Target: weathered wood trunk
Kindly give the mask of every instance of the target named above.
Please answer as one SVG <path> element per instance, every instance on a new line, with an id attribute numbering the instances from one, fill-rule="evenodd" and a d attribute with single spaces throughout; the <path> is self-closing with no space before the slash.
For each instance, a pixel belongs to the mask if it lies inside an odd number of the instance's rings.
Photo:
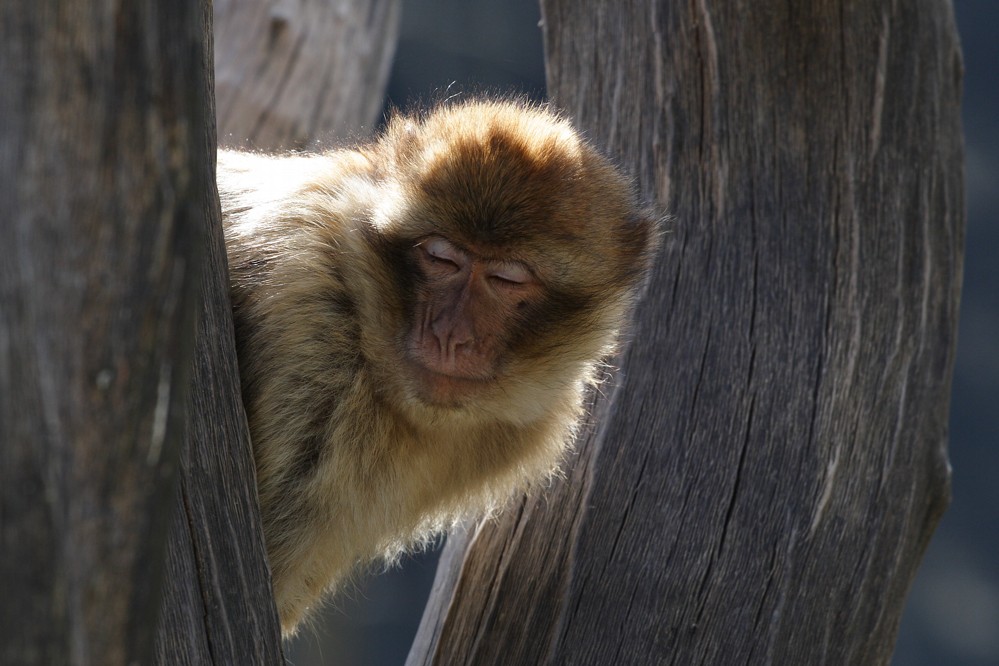
<path id="1" fill-rule="evenodd" d="M 199 2 L 138 3 L 7 0 L 0 4 L 0 408 L 0 658 L 3 664 L 128 664 L 149 662 L 160 599 L 160 583 L 193 350 L 206 185 L 211 179 L 203 133 L 206 120 Z"/>
<path id="2" fill-rule="evenodd" d="M 296 2 L 249 0 L 217 0 L 215 7 L 217 49 L 216 66 L 216 90 L 219 135 L 222 145 L 268 150 L 314 148 L 316 141 L 351 138 L 370 130 L 380 110 L 397 40 L 401 6 L 401 0 L 354 0 L 334 2 L 311 0 Z"/>
<path id="3" fill-rule="evenodd" d="M 204 203 L 210 222 L 206 231 L 208 259 L 201 286 L 203 305 L 198 332 L 191 410 L 169 550 L 162 620 L 157 636 L 156 657 L 160 664 L 273 664 L 282 662 L 280 634 L 260 526 L 251 446 L 240 395 L 228 286 L 228 271 L 217 196 L 211 177 L 211 191 Z M 215 31 L 219 53 L 214 59 L 219 72 L 236 79 L 219 86 L 219 106 L 228 105 L 227 113 L 220 113 L 219 126 L 230 143 L 274 150 L 294 147 L 337 126 L 360 123 L 359 108 L 373 109 L 363 122 L 373 122 L 383 96 L 384 80 L 379 87 L 366 79 L 367 68 L 387 72 L 395 38 L 391 17 L 398 14 L 398 0 L 357 1 L 336 6 L 307 3 L 300 7 L 306 14 L 294 15 L 267 1 L 217 4 Z M 270 89 L 272 68 L 290 67 L 321 80 L 332 64 L 327 60 L 332 52 L 338 57 L 332 83 L 338 96 L 351 99 L 350 105 L 327 108 L 332 90 L 298 80 L 286 96 Z M 209 47 L 204 54 L 205 71 L 212 72 L 212 13 L 206 5 L 205 24 Z M 287 29 L 312 46 L 288 53 Z M 210 153 L 214 176 L 215 126 L 210 124 L 203 140 Z M 359 19 L 366 16 L 373 22 L 363 40 L 357 32 Z M 260 30 L 276 19 L 276 11 L 282 18 L 277 36 Z M 347 48 L 375 52 L 359 58 Z M 253 130 L 243 123 L 253 118 Z M 329 19 L 336 8 L 338 19 Z M 379 37 L 378 29 L 391 34 Z M 272 60 L 260 60 L 270 52 Z"/>
<path id="4" fill-rule="evenodd" d="M 249 435 L 241 398 L 228 287 L 228 272 L 214 172 L 216 146 L 215 123 L 203 124 L 200 138 L 209 166 L 205 195 L 200 202 L 205 214 L 204 241 L 207 262 L 200 282 L 201 302 L 189 413 L 180 463 L 180 482 L 175 495 L 167 558 L 162 617 L 156 635 L 156 662 L 164 665 L 197 664 L 267 664 L 281 662 L 280 633 L 260 526 Z M 212 91 L 212 14 L 209 0 L 202 4 L 205 45 L 200 62 L 204 77 L 201 82 L 208 105 L 206 118 L 215 118 Z"/>
<path id="5" fill-rule="evenodd" d="M 949 496 L 946 429 L 963 245 L 962 144 L 959 115 L 961 63 L 950 3 L 945 0 L 780 2 L 769 0 L 615 3 L 604 0 L 542 0 L 550 95 L 598 142 L 634 170 L 641 188 L 674 216 L 615 381 L 596 403 L 597 422 L 582 435 L 566 482 L 449 545 L 409 664 L 556 664 L 665 663 L 883 664 L 889 661 L 907 588 Z"/>

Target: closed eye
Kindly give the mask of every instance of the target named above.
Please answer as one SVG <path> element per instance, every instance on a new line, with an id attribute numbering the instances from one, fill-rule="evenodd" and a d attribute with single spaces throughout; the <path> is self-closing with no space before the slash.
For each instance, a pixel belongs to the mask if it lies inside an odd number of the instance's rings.
<path id="1" fill-rule="evenodd" d="M 440 237 L 432 236 L 417 244 L 424 264 L 427 268 L 440 274 L 455 273 L 459 272 L 466 263 L 466 258 L 463 252 L 450 242 Z"/>
<path id="2" fill-rule="evenodd" d="M 442 238 L 436 237 L 431 237 L 420 244 L 424 251 L 433 259 L 445 261 L 458 265 L 461 252 L 458 248 Z"/>
<path id="3" fill-rule="evenodd" d="M 520 264 L 511 262 L 499 265 L 490 272 L 489 277 L 493 280 L 510 285 L 521 285 L 533 281 L 533 277 L 529 270 L 524 266 Z"/>
<path id="4" fill-rule="evenodd" d="M 452 260 L 428 253 L 428 257 L 431 262 L 444 266 L 454 267 L 455 269 L 459 268 L 457 264 Z"/>

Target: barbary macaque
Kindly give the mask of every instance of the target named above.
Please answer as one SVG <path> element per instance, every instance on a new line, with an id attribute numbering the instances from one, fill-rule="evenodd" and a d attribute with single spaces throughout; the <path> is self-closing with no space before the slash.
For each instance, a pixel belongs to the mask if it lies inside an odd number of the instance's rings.
<path id="1" fill-rule="evenodd" d="M 474 100 L 442 106 L 432 112 L 391 118 L 382 136 L 370 143 L 320 154 L 279 156 L 220 151 L 218 175 L 228 253 L 239 365 L 254 452 L 264 531 L 282 629 L 288 637 L 320 599 L 367 562 L 395 557 L 463 519 L 487 514 L 516 494 L 541 485 L 558 467 L 580 421 L 584 391 L 597 380 L 598 368 L 611 352 L 657 243 L 657 220 L 638 204 L 630 182 L 564 120 L 544 107 L 511 101 Z"/>

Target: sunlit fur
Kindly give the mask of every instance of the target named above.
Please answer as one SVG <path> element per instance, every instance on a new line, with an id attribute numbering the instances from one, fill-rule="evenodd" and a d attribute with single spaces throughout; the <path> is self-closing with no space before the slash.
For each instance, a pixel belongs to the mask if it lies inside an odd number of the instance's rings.
<path id="1" fill-rule="evenodd" d="M 655 245 L 656 225 L 636 204 L 630 184 L 566 122 L 545 109 L 514 102 L 476 101 L 446 106 L 424 115 L 394 117 L 381 137 L 367 145 L 315 155 L 274 156 L 221 151 L 218 176 L 227 240 L 240 369 L 254 449 L 265 535 L 283 632 L 288 636 L 320 598 L 362 564 L 392 557 L 467 517 L 486 513 L 549 477 L 561 460 L 579 422 L 583 389 L 594 380 L 595 368 L 610 352 Z M 489 386 L 473 400 L 449 408 L 422 403 L 402 358 L 417 286 L 406 252 L 430 233 L 489 256 L 515 259 L 533 268 L 545 295 L 504 331 L 508 347 Z"/>

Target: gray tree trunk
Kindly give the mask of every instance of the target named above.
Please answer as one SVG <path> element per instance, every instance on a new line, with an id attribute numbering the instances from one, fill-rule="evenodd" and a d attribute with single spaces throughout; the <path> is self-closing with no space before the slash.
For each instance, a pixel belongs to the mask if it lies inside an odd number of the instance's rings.
<path id="1" fill-rule="evenodd" d="M 208 165 L 207 189 L 201 203 L 205 212 L 206 265 L 200 282 L 201 308 L 198 322 L 191 397 L 180 464 L 180 482 L 175 494 L 166 565 L 162 613 L 155 641 L 156 662 L 168 666 L 187 664 L 266 664 L 282 662 L 280 633 L 261 531 L 250 440 L 242 403 L 234 342 L 226 258 L 215 178 L 216 135 L 214 122 L 204 123 L 200 137 Z M 209 103 L 207 118 L 213 118 L 212 89 L 212 16 L 210 0 L 202 2 L 205 46 L 198 62 L 205 73 L 204 92 Z"/>
<path id="2" fill-rule="evenodd" d="M 449 544 L 409 664 L 888 664 L 905 596 L 927 542 L 948 502 L 947 418 L 963 249 L 963 166 L 959 110 L 961 63 L 951 6 L 946 0 L 820 0 L 804 3 L 769 0 L 648 1 L 624 4 L 600 0 L 541 0 L 550 94 L 596 141 L 633 169 L 642 190 L 674 216 L 617 375 L 595 404 L 597 417 L 581 438 L 566 482 Z"/>
<path id="3" fill-rule="evenodd" d="M 212 101 L 211 4 L 178 0 L 153 10 L 102 2 L 73 9 L 70 2 L 11 0 L 0 5 L 0 198 L 4 217 L 0 233 L 0 460 L 0 662 L 13 664 L 280 663 L 280 640 L 260 530 L 252 463 L 235 362 L 224 247 L 214 177 L 215 134 Z M 376 17 L 397 15 L 398 0 L 355 4 L 335 21 L 309 25 L 310 39 L 364 49 L 355 21 L 340 21 L 345 16 L 363 16 L 390 33 L 395 29 Z M 311 105 L 309 131 L 320 132 L 355 104 L 377 109 L 384 92 L 360 75 L 331 83 L 351 104 L 331 110 L 320 100 Z M 394 38 L 358 60 L 341 46 L 338 58 L 387 71 Z M 296 64 L 312 72 L 329 53 L 306 50 L 296 56 Z"/>
<path id="4" fill-rule="evenodd" d="M 110 2 L 70 3 L 53 0 L 3 0 L 0 7 L 0 360 L 0 661 L 5 664 L 129 664 L 149 662 L 160 603 L 160 585 L 194 346 L 194 326 L 210 173 L 203 129 L 207 121 L 199 2 L 133 3 Z"/>
<path id="5" fill-rule="evenodd" d="M 380 111 L 396 45 L 401 11 L 401 0 L 352 0 L 333 2 L 326 0 L 218 0 L 215 5 L 216 37 L 216 94 L 220 143 L 224 145 L 269 150 L 308 148 L 321 139 L 346 138 L 369 132 Z"/>
<path id="6" fill-rule="evenodd" d="M 205 204 L 211 220 L 208 229 L 208 260 L 201 286 L 203 305 L 198 331 L 191 414 L 169 547 L 162 621 L 156 638 L 156 657 L 159 664 L 273 664 L 282 662 L 280 634 L 261 532 L 252 455 L 240 391 L 233 336 L 227 265 L 214 177 L 210 195 Z M 369 70 L 387 72 L 394 49 L 398 0 L 297 5 L 245 0 L 217 3 L 214 33 L 218 50 L 214 63 L 219 74 L 218 103 L 231 105 L 228 112 L 219 116 L 219 128 L 229 127 L 228 142 L 273 150 L 290 148 L 338 127 L 373 122 L 384 95 L 384 84 L 367 80 Z M 296 78 L 295 72 L 308 72 L 321 81 L 320 71 L 335 68 L 335 92 L 306 81 L 295 82 L 295 107 L 288 98 L 268 91 L 273 82 L 266 74 L 284 58 L 285 76 Z M 249 20 L 276 21 L 274 11 L 281 15 L 279 35 L 268 35 Z M 215 127 L 208 124 L 208 136 L 201 137 L 211 154 L 214 175 Z M 289 54 L 288 30 L 309 45 Z M 331 91 L 352 101 L 328 108 Z M 240 71 L 239 84 L 220 85 L 222 75 L 231 76 Z M 213 35 L 211 9 L 206 11 L 206 35 Z M 212 48 L 204 56 L 204 69 L 212 72 Z M 361 19 L 370 21 L 363 39 L 357 32 Z M 347 48 L 378 55 L 359 57 Z M 370 109 L 370 117 L 360 117 L 360 108 Z M 254 118 L 252 133 L 245 121 Z M 259 60 L 269 52 L 274 60 Z M 336 9 L 336 21 L 327 16 Z M 272 105 L 257 105 L 262 98 Z M 289 13 L 296 7 L 305 13 Z"/>

